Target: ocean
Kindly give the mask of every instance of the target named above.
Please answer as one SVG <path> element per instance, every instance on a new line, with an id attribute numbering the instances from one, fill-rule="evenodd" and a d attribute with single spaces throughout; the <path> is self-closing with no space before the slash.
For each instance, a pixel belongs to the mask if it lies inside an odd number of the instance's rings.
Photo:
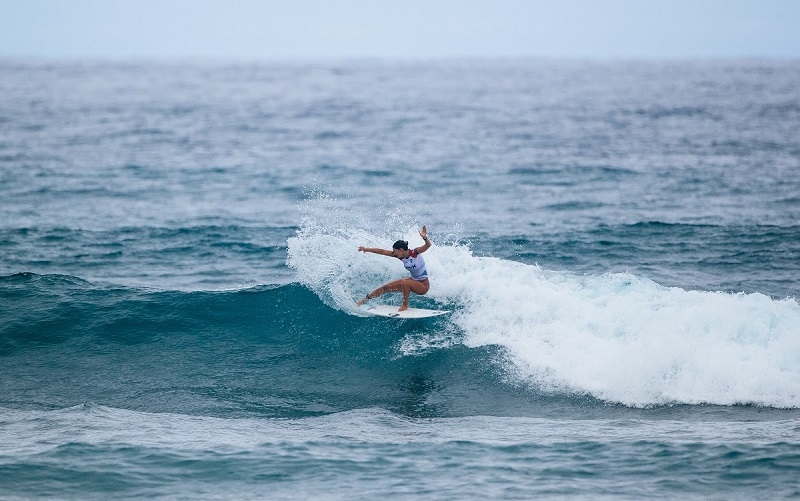
<path id="1" fill-rule="evenodd" d="M 800 62 L 791 60 L 635 61 L 506 60 L 279 62 L 168 61 L 0 61 L 0 499 L 139 499 L 778 499 L 800 497 Z M 449 315 L 416 321 L 369 317 L 355 307 L 355 301 L 379 285 L 407 274 L 397 259 L 357 252 L 359 245 L 386 248 L 401 237 L 418 247 L 423 224 L 434 245 L 424 254 L 431 279 L 430 293 L 411 297 L 411 306 L 451 310 Z M 373 301 L 400 305 L 397 293 Z"/>

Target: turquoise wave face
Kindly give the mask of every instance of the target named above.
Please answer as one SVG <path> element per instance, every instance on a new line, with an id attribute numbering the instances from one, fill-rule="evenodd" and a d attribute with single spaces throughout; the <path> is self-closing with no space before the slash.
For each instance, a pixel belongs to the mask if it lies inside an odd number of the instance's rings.
<path id="1" fill-rule="evenodd" d="M 618 416 L 645 413 L 672 415 L 680 403 L 696 403 L 692 399 L 625 406 L 564 384 L 553 385 L 552 376 L 560 370 L 553 352 L 550 372 L 524 373 L 526 356 L 535 359 L 524 342 L 539 343 L 535 326 L 526 334 L 509 323 L 493 342 L 475 340 L 475 304 L 451 304 L 455 315 L 432 319 L 403 321 L 359 316 L 328 305 L 304 285 L 266 286 L 223 292 L 158 291 L 98 285 L 70 276 L 19 274 L 0 278 L 0 319 L 0 352 L 4 387 L 0 407 L 43 409 L 67 407 L 89 402 L 125 409 L 227 417 L 305 417 L 366 408 L 379 408 L 403 415 L 425 417 L 488 415 L 505 416 L 561 416 L 567 414 Z M 627 387 L 622 381 L 597 393 L 625 392 Z M 602 352 L 597 351 L 595 361 L 584 364 L 602 372 Z M 619 372 L 636 369 L 609 357 Z M 674 387 L 681 390 L 679 377 Z"/>
<path id="2" fill-rule="evenodd" d="M 94 402 L 115 407 L 145 411 L 227 416 L 254 415 L 273 417 L 301 417 L 375 406 L 408 415 L 466 415 L 505 408 L 512 413 L 525 412 L 515 402 L 536 399 L 502 383 L 492 362 L 492 349 L 470 349 L 460 346 L 403 356 L 400 342 L 449 329 L 445 321 L 406 322 L 356 317 L 329 307 L 304 286 L 259 287 L 229 292 L 170 292 L 100 286 L 69 276 L 22 274 L 0 278 L 0 315 L 4 320 L 0 334 L 0 353 L 3 359 L 2 376 L 6 388 L 0 406 L 50 408 Z M 491 388 L 496 396 L 479 402 L 472 397 Z M 497 397 L 512 402 L 497 407 Z"/>

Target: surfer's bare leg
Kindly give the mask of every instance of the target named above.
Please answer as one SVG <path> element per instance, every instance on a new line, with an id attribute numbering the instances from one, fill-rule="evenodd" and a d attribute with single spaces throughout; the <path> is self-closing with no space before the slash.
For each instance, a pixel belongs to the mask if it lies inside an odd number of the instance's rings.
<path id="1" fill-rule="evenodd" d="M 405 278 L 390 282 L 374 290 L 356 303 L 359 307 L 367 301 L 378 297 L 388 292 L 403 292 L 403 303 L 399 311 L 403 311 L 408 309 L 408 299 L 411 291 L 419 295 L 423 295 L 429 291 L 429 284 L 428 280 L 422 281 L 417 281 L 409 278 Z"/>
<path id="2" fill-rule="evenodd" d="M 399 310 L 400 311 L 404 311 L 408 309 L 408 303 L 410 292 L 413 292 L 418 295 L 423 295 L 427 293 L 430 286 L 428 280 L 420 281 L 414 280 L 409 278 L 401 279 L 401 289 L 403 296 L 403 302 Z"/>
<path id="3" fill-rule="evenodd" d="M 401 284 L 401 288 L 403 299 L 402 304 L 398 311 L 404 311 L 408 309 L 408 305 L 409 297 L 411 290 L 411 286 L 407 283 L 409 279 L 405 279 Z"/>
<path id="4" fill-rule="evenodd" d="M 359 306 L 363 305 L 367 300 L 376 298 L 388 292 L 401 291 L 401 283 L 403 279 L 399 279 L 388 283 L 380 287 L 369 293 L 363 298 L 356 303 Z"/>

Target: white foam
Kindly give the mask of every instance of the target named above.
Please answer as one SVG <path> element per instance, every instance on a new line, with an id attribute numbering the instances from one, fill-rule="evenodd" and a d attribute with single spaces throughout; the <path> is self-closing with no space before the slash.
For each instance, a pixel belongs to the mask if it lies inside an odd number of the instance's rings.
<path id="1" fill-rule="evenodd" d="M 800 407 L 800 304 L 794 299 L 775 300 L 760 294 L 735 294 L 666 288 L 646 279 L 629 274 L 583 276 L 542 270 L 538 267 L 490 257 L 475 257 L 467 246 L 435 244 L 424 256 L 431 276 L 430 298 L 456 308 L 451 320 L 463 331 L 463 343 L 471 347 L 494 345 L 502 347 L 506 355 L 504 370 L 514 382 L 533 385 L 544 391 L 585 393 L 607 401 L 639 406 L 679 403 L 752 404 L 780 407 Z M 315 225 L 308 222 L 289 242 L 289 263 L 297 272 L 300 280 L 336 308 L 353 311 L 352 302 L 379 284 L 406 274 L 396 261 L 380 256 L 358 253 L 358 245 L 385 247 L 401 236 L 415 245 L 416 224 L 377 234 L 335 224 Z"/>
<path id="2" fill-rule="evenodd" d="M 460 303 L 459 313 L 453 318 L 466 334 L 464 343 L 470 346 L 500 345 L 505 349 L 513 378 L 548 390 L 587 393 L 601 399 L 637 406 L 676 403 L 708 403 L 725 405 L 747 403 L 781 407 L 800 407 L 800 305 L 793 299 L 775 300 L 760 294 L 734 294 L 694 291 L 663 287 L 651 281 L 628 274 L 611 274 L 581 277 L 566 273 L 546 272 L 537 267 L 496 259 L 470 256 L 463 248 L 439 249 L 438 298 Z"/>

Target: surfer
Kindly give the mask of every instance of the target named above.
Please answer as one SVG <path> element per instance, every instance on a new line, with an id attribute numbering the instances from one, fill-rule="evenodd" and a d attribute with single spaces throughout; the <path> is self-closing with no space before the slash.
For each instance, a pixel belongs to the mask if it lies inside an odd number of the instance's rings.
<path id="1" fill-rule="evenodd" d="M 421 254 L 430 248 L 432 244 L 428 238 L 426 226 L 423 225 L 422 229 L 419 233 L 425 245 L 409 250 L 407 241 L 399 240 L 394 243 L 391 250 L 376 248 L 369 248 L 361 246 L 357 249 L 361 252 L 368 252 L 395 257 L 401 260 L 405 268 L 409 271 L 411 276 L 390 282 L 376 289 L 357 302 L 358 307 L 362 305 L 367 301 L 388 292 L 403 292 L 403 302 L 398 311 L 407 311 L 410 292 L 420 295 L 426 294 L 430 287 L 425 262 Z"/>

